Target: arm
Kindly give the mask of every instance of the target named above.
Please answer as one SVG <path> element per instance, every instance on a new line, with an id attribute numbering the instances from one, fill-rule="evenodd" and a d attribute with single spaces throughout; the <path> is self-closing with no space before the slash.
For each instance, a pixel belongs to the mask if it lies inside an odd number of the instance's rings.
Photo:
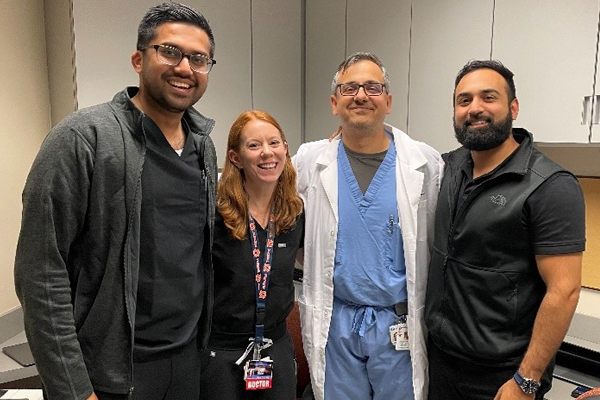
<path id="1" fill-rule="evenodd" d="M 302 267 L 304 264 L 304 248 L 302 247 L 298 249 L 296 256 L 296 260 Z"/>
<path id="2" fill-rule="evenodd" d="M 68 268 L 70 250 L 84 223 L 92 162 L 92 156 L 87 143 L 74 131 L 62 124 L 46 138 L 29 174 L 23 194 L 23 208 L 21 228 L 15 260 L 15 288 L 23 309 L 26 334 L 41 378 L 50 399 L 87 399 L 93 391 L 83 358 L 75 327 L 71 295 L 71 285 Z"/>
<path id="3" fill-rule="evenodd" d="M 569 254 L 535 256 L 539 272 L 547 287 L 547 290 L 536 316 L 530 343 L 519 369 L 522 375 L 539 381 L 544 371 L 560 346 L 568 329 L 578 301 L 581 283 L 582 252 Z M 534 398 L 524 394 L 512 378 L 499 389 L 495 399 L 523 399 Z"/>

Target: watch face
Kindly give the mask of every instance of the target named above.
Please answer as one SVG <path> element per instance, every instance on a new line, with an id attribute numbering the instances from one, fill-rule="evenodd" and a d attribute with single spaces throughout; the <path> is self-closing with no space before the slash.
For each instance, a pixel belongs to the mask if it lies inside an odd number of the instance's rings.
<path id="1" fill-rule="evenodd" d="M 530 379 L 524 379 L 521 386 L 523 391 L 528 394 L 536 393 L 539 388 L 539 384 L 535 381 Z"/>

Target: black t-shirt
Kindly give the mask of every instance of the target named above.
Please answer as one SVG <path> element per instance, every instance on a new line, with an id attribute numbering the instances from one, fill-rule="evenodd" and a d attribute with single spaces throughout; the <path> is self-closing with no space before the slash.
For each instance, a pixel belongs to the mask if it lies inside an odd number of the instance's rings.
<path id="1" fill-rule="evenodd" d="M 558 172 L 551 176 L 536 189 L 527 199 L 524 206 L 522 217 L 522 225 L 529 233 L 534 255 L 548 255 L 565 254 L 584 251 L 585 247 L 585 214 L 583 196 L 580 186 L 575 177 L 567 172 Z M 473 163 L 471 159 L 463 165 L 461 186 L 458 198 L 457 211 L 468 196 L 476 187 L 497 175 L 512 158 L 516 152 L 516 150 L 494 170 L 475 179 L 472 178 Z M 569 218 L 565 218 L 568 214 Z"/>
<path id="2" fill-rule="evenodd" d="M 202 312 L 204 293 L 204 274 L 202 258 L 207 211 L 207 200 L 206 179 L 191 133 L 188 133 L 181 156 L 173 150 L 160 130 L 149 117 L 144 117 L 144 126 L 147 142 L 147 148 L 142 177 L 142 188 L 140 254 L 140 262 L 135 329 L 134 360 L 138 362 L 153 359 L 170 353 L 190 342 L 197 335 L 197 325 Z"/>
<path id="3" fill-rule="evenodd" d="M 233 239 L 225 225 L 222 217 L 218 211 L 216 215 L 213 251 L 214 283 L 214 305 L 210 344 L 215 347 L 232 348 L 244 348 L 248 345 L 250 336 L 254 338 L 256 303 L 255 268 L 252 255 L 252 246 L 248 237 L 243 240 Z M 293 228 L 280 234 L 274 238 L 272 266 L 266 301 L 265 328 L 265 337 L 269 337 L 267 332 L 285 322 L 287 316 L 293 307 L 294 297 L 293 275 L 297 250 L 303 246 L 304 234 L 304 215 L 302 212 Z M 257 223 L 257 231 L 259 238 L 259 250 L 263 253 L 268 232 Z"/>

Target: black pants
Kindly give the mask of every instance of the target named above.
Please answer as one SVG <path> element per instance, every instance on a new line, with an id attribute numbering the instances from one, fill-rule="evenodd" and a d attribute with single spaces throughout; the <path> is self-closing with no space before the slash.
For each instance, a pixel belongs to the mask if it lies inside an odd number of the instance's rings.
<path id="1" fill-rule="evenodd" d="M 493 400 L 500 387 L 511 378 L 519 367 L 519 363 L 507 366 L 490 366 L 477 364 L 454 357 L 444 352 L 429 340 L 428 345 L 429 373 L 429 395 L 428 400 Z M 536 394 L 535 400 L 543 400 L 544 396 L 551 388 L 551 378 L 554 365 L 553 361 L 542 377 L 540 390 Z"/>
<path id="2" fill-rule="evenodd" d="M 198 350 L 196 340 L 194 340 L 180 351 L 170 356 L 156 360 L 140 363 L 134 363 L 134 387 L 132 400 L 198 400 L 200 396 L 199 386 L 200 366 L 200 354 Z M 129 400 L 127 395 L 118 395 L 101 392 L 95 392 L 100 400 Z"/>
<path id="3" fill-rule="evenodd" d="M 245 349 L 225 350 L 210 347 L 202 357 L 201 386 L 202 399 L 229 400 L 292 400 L 296 398 L 296 383 L 294 353 L 293 343 L 287 331 L 284 336 L 278 340 L 270 347 L 262 351 L 261 357 L 270 356 L 273 361 L 273 380 L 271 389 L 261 390 L 245 390 L 244 369 L 245 361 L 239 366 L 234 363 L 243 354 Z"/>

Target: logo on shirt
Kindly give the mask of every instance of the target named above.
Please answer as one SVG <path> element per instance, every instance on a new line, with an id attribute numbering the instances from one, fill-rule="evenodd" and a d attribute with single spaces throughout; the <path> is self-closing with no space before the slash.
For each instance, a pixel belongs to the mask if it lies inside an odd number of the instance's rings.
<path id="1" fill-rule="evenodd" d="M 501 194 L 496 194 L 498 195 L 490 196 L 490 200 L 494 203 L 498 205 L 502 206 L 506 205 L 507 201 L 506 197 L 505 196 Z"/>

